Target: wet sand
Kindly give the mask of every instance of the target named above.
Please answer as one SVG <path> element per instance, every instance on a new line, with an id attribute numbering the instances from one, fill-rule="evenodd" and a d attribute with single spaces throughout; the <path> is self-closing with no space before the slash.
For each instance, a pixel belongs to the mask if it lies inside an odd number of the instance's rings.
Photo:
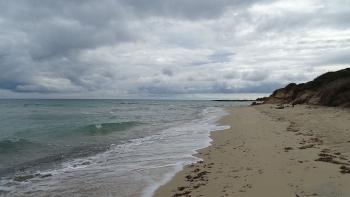
<path id="1" fill-rule="evenodd" d="M 218 196 L 267 197 L 302 197 L 306 196 L 339 197 L 350 197 L 350 113 L 349 109 L 309 106 L 303 105 L 281 109 L 276 109 L 276 105 L 262 105 L 251 107 L 237 107 L 226 109 L 231 114 L 220 120 L 221 124 L 230 125 L 231 129 L 211 132 L 212 145 L 199 151 L 196 156 L 201 157 L 203 161 L 187 166 L 170 181 L 155 192 L 154 196 L 158 197 L 177 196 L 203 196 L 214 197 Z"/>

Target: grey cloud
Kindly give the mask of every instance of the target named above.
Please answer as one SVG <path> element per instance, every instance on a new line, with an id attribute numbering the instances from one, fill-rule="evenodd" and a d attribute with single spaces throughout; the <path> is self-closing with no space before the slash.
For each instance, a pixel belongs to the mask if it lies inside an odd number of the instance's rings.
<path id="1" fill-rule="evenodd" d="M 170 69 L 164 68 L 162 71 L 163 74 L 169 76 L 170 77 L 174 75 L 173 71 Z"/>
<path id="2" fill-rule="evenodd" d="M 301 9 L 293 10 L 287 10 L 282 13 L 284 14 L 277 14 L 271 10 L 271 13 L 264 13 L 264 15 L 259 17 L 255 17 L 254 22 L 255 22 L 257 31 L 265 33 L 276 32 L 287 32 L 292 33 L 299 30 L 303 30 L 306 31 L 311 30 L 314 28 L 329 28 L 344 29 L 348 29 L 350 25 L 350 21 L 348 19 L 350 16 L 350 7 L 348 6 L 348 2 L 340 0 L 338 1 L 332 1 L 331 3 L 326 1 L 318 2 L 320 4 L 315 4 L 314 7 L 319 6 L 318 8 L 315 8 L 311 11 Z"/>
<path id="3" fill-rule="evenodd" d="M 334 52 L 331 52 L 324 56 L 318 63 L 337 64 L 350 64 L 350 51 L 348 48 L 347 50 L 343 50 Z"/>
<path id="4" fill-rule="evenodd" d="M 350 26 L 348 18 L 350 9 L 346 1 L 320 1 L 320 6 L 303 13 L 303 4 L 293 10 L 288 10 L 290 1 L 256 0 L 130 0 L 64 0 L 52 1 L 30 0 L 0 0 L 0 91 L 2 95 L 31 95 L 47 97 L 63 97 L 67 96 L 88 97 L 95 94 L 113 97 L 142 94 L 226 93 L 243 92 L 269 92 L 281 85 L 294 81 L 307 81 L 324 71 L 346 67 L 350 64 L 349 56 Z M 254 11 L 256 6 L 264 6 L 270 13 Z M 287 4 L 286 9 L 274 8 L 275 3 Z"/>
<path id="5" fill-rule="evenodd" d="M 237 78 L 238 74 L 237 72 L 230 71 L 226 73 L 222 76 L 226 79 L 233 79 Z"/>
<path id="6" fill-rule="evenodd" d="M 244 87 L 235 87 L 234 84 L 222 81 L 217 81 L 213 83 L 193 83 L 182 84 L 184 83 L 176 84 L 177 83 L 169 84 L 152 84 L 144 85 L 138 88 L 136 92 L 139 93 L 148 94 L 186 94 L 193 93 L 197 94 L 216 93 L 263 93 L 271 92 L 276 89 L 283 86 L 287 84 L 276 82 L 269 82 L 269 81 L 257 83 L 252 83 L 248 84 Z"/>
<path id="7" fill-rule="evenodd" d="M 102 3 L 95 1 L 43 1 L 34 0 L 30 1 L 0 1 L 0 25 L 3 30 L 2 35 L 0 35 L 0 68 L 2 72 L 0 79 L 0 87 L 6 89 L 23 92 L 59 92 L 96 89 L 96 86 L 104 77 L 91 84 L 83 80 L 82 77 L 93 79 L 90 72 L 96 70 L 95 65 L 90 65 L 82 62 L 78 57 L 81 52 L 85 50 L 92 50 L 102 46 L 109 46 L 137 39 L 134 33 L 128 29 L 125 18 L 119 13 L 122 9 L 117 1 L 105 1 Z M 42 83 L 49 83 L 44 78 L 65 81 L 64 85 L 57 82 L 49 84 L 39 84 Z"/>
<path id="8" fill-rule="evenodd" d="M 210 18 L 217 17 L 223 14 L 226 10 L 231 8 L 235 9 L 239 9 L 244 8 L 257 2 L 262 2 L 267 0 L 247 0 L 243 1 L 239 0 L 218 0 L 214 1 L 210 0 L 120 0 L 123 4 L 129 7 L 139 14 L 148 16 L 173 17 L 183 18 L 190 19 L 195 19 Z"/>
<path id="9" fill-rule="evenodd" d="M 265 79 L 269 76 L 268 73 L 268 71 L 264 70 L 256 70 L 252 71 L 245 72 L 242 74 L 242 78 L 243 80 L 254 81 L 261 81 Z"/>
<path id="10" fill-rule="evenodd" d="M 104 45 L 112 45 L 119 42 L 132 40 L 133 34 L 128 30 L 123 18 L 117 14 L 118 3 L 111 7 L 106 6 L 112 1 L 107 1 L 103 4 L 92 1 L 62 1 L 46 2 L 33 0 L 35 1 L 12 1 L 7 5 L 8 2 L 1 2 L 0 7 L 1 15 L 7 24 L 8 28 L 14 28 L 8 32 L 10 39 L 17 39 L 18 34 L 25 38 L 27 43 L 24 45 L 22 50 L 26 50 L 31 55 L 33 59 L 46 59 L 55 56 L 67 56 L 70 52 L 83 49 L 95 48 Z"/>
<path id="11" fill-rule="evenodd" d="M 221 81 L 216 83 L 212 86 L 212 90 L 209 92 L 222 93 L 253 93 L 251 92 L 258 93 L 266 93 L 271 92 L 276 89 L 283 86 L 284 84 L 280 82 L 270 81 L 266 81 L 254 82 L 254 81 L 246 83 L 244 86 L 234 86 L 238 84 L 230 83 Z"/>
<path id="12" fill-rule="evenodd" d="M 275 81 L 273 82 L 266 82 L 256 83 L 249 85 L 244 88 L 239 89 L 237 92 L 242 92 L 249 93 L 253 92 L 260 93 L 269 93 L 277 89 L 278 88 L 284 87 L 286 84 L 279 82 Z"/>
<path id="13" fill-rule="evenodd" d="M 212 60 L 212 62 L 229 62 L 231 57 L 235 55 L 236 54 L 232 52 L 218 51 L 216 52 L 215 52 L 211 55 L 209 57 L 210 60 Z"/>

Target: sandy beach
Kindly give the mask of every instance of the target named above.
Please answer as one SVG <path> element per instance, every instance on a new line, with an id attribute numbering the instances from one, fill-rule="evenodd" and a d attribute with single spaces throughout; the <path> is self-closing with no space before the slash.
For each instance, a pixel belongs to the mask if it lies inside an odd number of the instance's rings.
<path id="1" fill-rule="evenodd" d="M 276 109 L 275 105 L 265 105 L 227 108 L 229 114 L 219 121 L 222 125 L 231 125 L 231 128 L 223 131 L 215 131 L 211 133 L 212 145 L 204 149 L 198 151 L 197 157 L 204 160 L 186 167 L 173 177 L 171 181 L 157 190 L 153 196 L 159 197 L 176 196 L 205 196 L 214 197 L 218 196 L 267 197 L 298 197 L 311 196 L 334 197 L 350 197 L 350 109 L 301 105 L 285 107 L 284 109 Z"/>

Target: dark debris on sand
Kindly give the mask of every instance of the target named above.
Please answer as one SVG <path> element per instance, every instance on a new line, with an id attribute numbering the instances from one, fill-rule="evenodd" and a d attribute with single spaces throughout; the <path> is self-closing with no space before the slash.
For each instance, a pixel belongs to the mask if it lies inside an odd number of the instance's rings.
<path id="1" fill-rule="evenodd" d="M 207 164 L 202 161 L 200 161 L 195 164 L 191 164 L 190 167 L 195 169 L 191 171 L 192 173 L 186 176 L 185 177 L 185 182 L 189 182 L 189 186 L 183 187 L 185 186 L 177 187 L 176 193 L 172 196 L 175 197 L 190 197 L 192 192 L 202 186 L 206 184 L 208 180 L 207 174 L 211 173 L 210 172 L 204 169 L 211 169 L 214 164 L 215 163 L 211 163 Z"/>

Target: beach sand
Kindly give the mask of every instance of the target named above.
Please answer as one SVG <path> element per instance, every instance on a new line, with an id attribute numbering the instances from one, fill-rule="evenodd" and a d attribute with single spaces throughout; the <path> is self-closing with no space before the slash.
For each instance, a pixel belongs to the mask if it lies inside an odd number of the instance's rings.
<path id="1" fill-rule="evenodd" d="M 218 197 L 222 196 L 255 197 L 302 197 L 306 196 L 339 197 L 350 197 L 350 113 L 349 109 L 300 105 L 293 107 L 287 107 L 283 109 L 276 109 L 275 105 L 264 104 L 259 106 L 237 107 L 226 109 L 231 114 L 220 120 L 221 124 L 228 125 L 232 128 L 222 131 L 215 131 L 211 133 L 212 145 L 199 151 L 196 156 L 203 159 L 203 161 L 187 166 L 183 170 L 176 174 L 172 180 L 157 190 L 153 196 L 159 197 L 178 196 L 199 196 Z"/>

